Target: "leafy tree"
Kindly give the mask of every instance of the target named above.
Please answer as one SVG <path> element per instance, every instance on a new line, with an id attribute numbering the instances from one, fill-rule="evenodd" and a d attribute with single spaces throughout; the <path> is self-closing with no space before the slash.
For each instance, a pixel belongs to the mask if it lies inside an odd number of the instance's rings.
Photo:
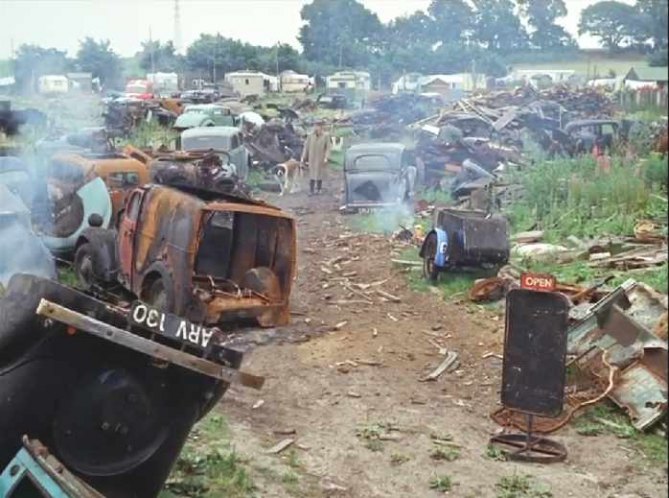
<path id="1" fill-rule="evenodd" d="M 23 44 L 17 49 L 13 65 L 14 74 L 18 87 L 24 90 L 35 90 L 37 81 L 40 76 L 51 74 L 63 74 L 68 70 L 71 63 L 68 59 L 64 51 L 60 51 L 54 48 L 43 48 L 35 45 Z"/>
<path id="2" fill-rule="evenodd" d="M 623 44 L 629 44 L 638 34 L 638 27 L 639 19 L 638 12 L 633 6 L 612 0 L 605 0 L 589 6 L 582 11 L 579 26 L 579 34 L 588 33 L 600 39 L 603 45 L 610 50 L 620 49 Z"/>
<path id="3" fill-rule="evenodd" d="M 391 21 L 387 27 L 386 32 L 386 41 L 392 44 L 404 46 L 411 46 L 419 44 L 424 44 L 436 41 L 434 20 L 422 11 L 418 11 L 409 16 L 399 17 Z"/>
<path id="4" fill-rule="evenodd" d="M 527 19 L 529 25 L 533 30 L 530 36 L 530 40 L 532 45 L 543 50 L 560 48 L 564 47 L 575 46 L 575 42 L 569 33 L 561 26 L 556 24 L 556 20 L 567 15 L 567 9 L 564 0 L 519 0 L 518 4 L 523 14 Z"/>
<path id="5" fill-rule="evenodd" d="M 646 39 L 651 39 L 654 50 L 658 50 L 663 48 L 667 49 L 668 41 L 667 27 L 669 23 L 669 4 L 668 0 L 637 0 L 636 7 L 638 9 L 639 21 Z"/>
<path id="6" fill-rule="evenodd" d="M 298 38 L 302 46 L 305 57 L 310 60 L 314 60 L 340 67 L 365 67 L 372 59 L 372 54 L 379 54 L 379 47 L 382 42 L 383 26 L 377 16 L 356 0 L 313 0 L 310 4 L 304 5 L 301 11 L 301 17 L 305 24 L 301 27 Z"/>
<path id="7" fill-rule="evenodd" d="M 188 47 L 186 57 L 186 62 L 189 67 L 209 74 L 212 79 L 218 80 L 227 72 L 246 69 L 258 69 L 259 65 L 258 58 L 258 52 L 259 48 L 243 42 L 223 37 L 219 35 L 201 34 L 199 39 Z"/>
<path id="8" fill-rule="evenodd" d="M 93 38 L 87 37 L 80 44 L 76 59 L 76 65 L 79 70 L 92 73 L 94 78 L 99 78 L 102 84 L 109 87 L 116 87 L 120 85 L 121 81 L 121 64 L 119 56 L 111 49 L 109 40 L 96 42 Z"/>
<path id="9" fill-rule="evenodd" d="M 144 71 L 151 72 L 154 68 L 156 72 L 174 72 L 178 71 L 181 65 L 180 57 L 176 53 L 172 40 L 163 44 L 159 41 L 149 41 L 142 42 L 142 49 L 137 55 L 140 66 Z"/>
<path id="10" fill-rule="evenodd" d="M 485 48 L 498 52 L 509 52 L 515 50 L 527 48 L 528 44 L 528 35 L 515 12 L 515 4 L 510 0 L 473 0 L 476 12 L 475 38 Z"/>
<path id="11" fill-rule="evenodd" d="M 474 27 L 474 12 L 465 0 L 432 0 L 428 8 L 428 11 L 433 20 L 433 41 L 440 41 L 447 44 L 456 42 L 463 41 L 471 35 Z"/>

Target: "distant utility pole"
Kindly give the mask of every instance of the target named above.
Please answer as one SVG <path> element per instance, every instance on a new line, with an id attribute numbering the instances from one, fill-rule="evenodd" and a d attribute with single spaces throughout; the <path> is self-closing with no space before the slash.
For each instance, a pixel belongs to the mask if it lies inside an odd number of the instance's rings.
<path id="1" fill-rule="evenodd" d="M 218 36 L 214 44 L 213 50 L 212 69 L 213 82 L 215 85 L 217 81 L 216 66 L 216 60 L 217 48 Z"/>
<path id="2" fill-rule="evenodd" d="M 155 75 L 155 67 L 154 46 L 152 38 L 152 30 L 150 26 L 149 28 L 149 39 L 150 55 L 151 73 Z"/>
<path id="3" fill-rule="evenodd" d="M 277 42 L 276 47 L 275 59 L 276 67 L 276 74 L 278 78 L 279 76 L 279 46 L 280 48 L 279 42 Z"/>
<path id="4" fill-rule="evenodd" d="M 181 33 L 181 26 L 180 11 L 179 0 L 175 0 L 174 5 L 174 41 L 175 53 L 180 54 L 182 40 Z"/>

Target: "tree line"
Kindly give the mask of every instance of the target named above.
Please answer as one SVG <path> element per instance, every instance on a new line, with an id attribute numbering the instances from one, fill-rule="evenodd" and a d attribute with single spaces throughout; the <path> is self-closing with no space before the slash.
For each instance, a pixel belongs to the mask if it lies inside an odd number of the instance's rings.
<path id="1" fill-rule="evenodd" d="M 325 75 L 339 68 L 367 69 L 381 84 L 387 84 L 400 74 L 408 72 L 445 73 L 473 71 L 499 77 L 507 73 L 509 63 L 528 58 L 555 59 L 578 49 L 575 40 L 558 22 L 568 13 L 564 0 L 432 0 L 427 9 L 384 23 L 358 0 L 314 0 L 301 9 L 302 24 L 298 37 L 303 51 L 298 51 L 288 44 L 278 44 L 273 47 L 257 46 L 217 34 L 203 34 L 188 47 L 184 55 L 178 55 L 172 42 L 145 41 L 135 57 L 143 71 L 190 72 L 212 79 L 220 79 L 226 72 L 243 69 L 257 70 L 271 74 L 290 69 L 310 74 Z M 613 0 L 603 0 L 583 9 L 578 32 L 596 37 L 604 47 L 613 52 L 628 49 L 648 53 L 652 65 L 667 65 L 667 22 L 668 0 L 637 0 L 633 6 Z M 38 75 L 62 73 L 68 70 L 90 72 L 108 88 L 119 87 L 123 76 L 121 59 L 112 49 L 109 42 L 87 38 L 81 42 L 75 58 L 70 60 L 64 51 L 23 44 L 15 54 L 14 65 L 15 78 L 21 87 L 31 86 Z"/>

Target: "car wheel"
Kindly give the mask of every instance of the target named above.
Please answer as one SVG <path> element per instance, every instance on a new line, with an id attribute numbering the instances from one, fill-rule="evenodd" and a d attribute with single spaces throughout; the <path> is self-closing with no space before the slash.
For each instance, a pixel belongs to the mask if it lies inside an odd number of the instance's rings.
<path id="1" fill-rule="evenodd" d="M 425 241 L 423 263 L 423 277 L 433 284 L 438 281 L 439 274 L 439 270 L 435 263 L 435 256 L 437 248 L 437 235 L 433 233 L 427 236 Z"/>

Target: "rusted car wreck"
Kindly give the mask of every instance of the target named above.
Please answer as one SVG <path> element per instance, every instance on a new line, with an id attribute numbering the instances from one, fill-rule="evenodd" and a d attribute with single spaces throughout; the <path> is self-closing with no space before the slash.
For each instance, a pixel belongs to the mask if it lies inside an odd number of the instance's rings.
<path id="1" fill-rule="evenodd" d="M 295 273 L 296 237 L 295 221 L 291 216 L 277 208 L 258 201 L 186 187 L 172 188 L 159 185 L 149 185 L 135 189 L 128 199 L 117 230 L 92 227 L 85 231 L 78 240 L 75 256 L 75 268 L 80 281 L 88 287 L 121 283 L 125 289 L 145 302 L 196 322 L 211 325 L 250 319 L 265 327 L 284 325 L 290 321 L 289 296 Z"/>

